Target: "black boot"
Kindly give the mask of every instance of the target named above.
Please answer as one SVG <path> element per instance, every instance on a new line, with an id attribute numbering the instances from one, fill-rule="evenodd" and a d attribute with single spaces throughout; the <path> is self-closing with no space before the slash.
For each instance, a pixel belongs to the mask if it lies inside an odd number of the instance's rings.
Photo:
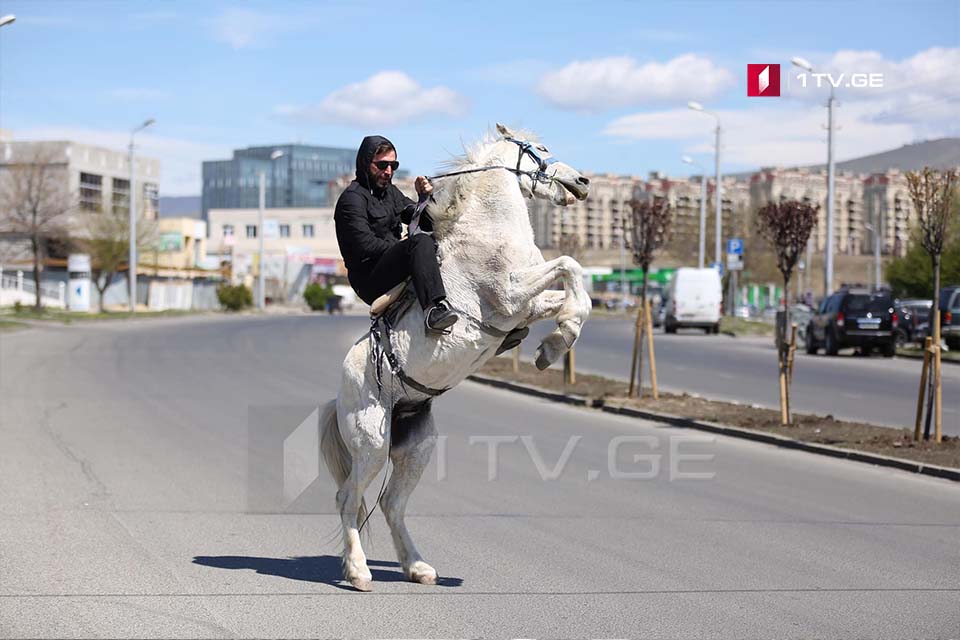
<path id="1" fill-rule="evenodd" d="M 426 328 L 430 331 L 445 333 L 449 333 L 449 328 L 459 320 L 459 316 L 455 313 L 443 299 L 425 312 L 425 322 Z"/>

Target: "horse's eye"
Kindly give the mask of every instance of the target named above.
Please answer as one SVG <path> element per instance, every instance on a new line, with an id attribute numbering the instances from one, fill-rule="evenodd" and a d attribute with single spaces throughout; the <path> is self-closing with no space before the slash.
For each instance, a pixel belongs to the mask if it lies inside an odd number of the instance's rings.
<path id="1" fill-rule="evenodd" d="M 545 146 L 541 145 L 537 145 L 537 150 L 548 153 L 548 149 Z"/>

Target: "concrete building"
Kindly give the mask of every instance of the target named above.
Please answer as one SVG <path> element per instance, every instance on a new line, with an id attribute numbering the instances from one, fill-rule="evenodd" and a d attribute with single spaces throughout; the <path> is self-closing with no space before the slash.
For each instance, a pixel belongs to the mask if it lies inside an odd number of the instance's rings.
<path id="1" fill-rule="evenodd" d="M 70 141 L 11 141 L 0 142 L 0 181 L 11 181 L 15 175 L 16 167 L 41 161 L 51 167 L 57 183 L 53 186 L 71 201 L 71 211 L 59 220 L 70 236 L 83 237 L 86 231 L 85 217 L 107 211 L 128 216 L 130 193 L 130 170 L 128 153 Z M 156 220 L 158 211 L 160 172 L 160 160 L 139 155 L 135 157 L 136 206 L 144 220 Z M 23 259 L 24 239 L 4 226 L 4 216 L 0 215 L 0 235 L 6 248 L 3 259 L 9 262 Z"/>
<path id="2" fill-rule="evenodd" d="M 867 175 L 838 173 L 835 177 L 834 224 L 835 251 L 847 255 L 863 255 L 873 253 L 873 236 L 864 226 L 876 220 L 878 211 L 883 212 L 881 245 L 885 254 L 901 255 L 905 252 L 912 222 L 912 208 L 906 189 L 906 180 L 898 170 L 891 170 L 881 174 Z M 794 199 L 819 204 L 818 223 L 813 235 L 817 252 L 826 249 L 827 228 L 826 223 L 827 197 L 826 174 L 824 170 L 764 168 L 752 176 L 750 183 L 751 206 L 755 209 L 768 202 Z"/>
<path id="3" fill-rule="evenodd" d="M 260 233 L 264 233 L 264 271 L 268 297 L 283 297 L 300 290 L 307 280 L 318 274 L 346 275 L 336 238 L 332 207 L 314 208 L 268 208 L 264 214 L 264 230 L 258 227 L 258 209 L 211 209 L 208 213 L 209 220 L 207 250 L 208 264 L 230 264 L 233 279 L 252 283 L 257 270 Z"/>
<path id="4" fill-rule="evenodd" d="M 155 267 L 165 271 L 177 271 L 186 276 L 197 274 L 204 269 L 217 269 L 220 263 L 207 260 L 207 235 L 205 222 L 188 217 L 162 218 L 157 221 L 157 242 L 154 250 L 141 259 L 141 263 L 152 262 Z"/>
<path id="5" fill-rule="evenodd" d="M 864 217 L 875 229 L 878 220 L 881 230 L 881 251 L 885 254 L 901 256 L 906 253 L 910 239 L 911 227 L 914 222 L 914 212 L 905 175 L 896 169 L 882 174 L 873 174 L 864 181 L 863 195 Z M 872 253 L 874 240 L 872 234 L 868 234 L 866 244 L 862 247 L 863 253 Z"/>
<path id="6" fill-rule="evenodd" d="M 352 175 L 355 171 L 356 149 L 350 149 L 294 144 L 282 144 L 234 150 L 232 159 L 207 161 L 202 162 L 202 216 L 207 221 L 210 209 L 256 209 L 259 205 L 259 172 L 265 171 L 265 201 L 268 208 L 306 208 L 331 206 L 340 192 L 329 184 L 344 175 Z M 274 160 L 269 159 L 274 151 L 281 151 L 283 155 Z"/>

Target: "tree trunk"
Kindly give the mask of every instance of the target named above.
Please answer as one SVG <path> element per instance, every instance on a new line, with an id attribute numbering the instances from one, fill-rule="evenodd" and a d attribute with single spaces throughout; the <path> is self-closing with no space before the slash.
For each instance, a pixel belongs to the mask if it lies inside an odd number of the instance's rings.
<path id="1" fill-rule="evenodd" d="M 643 270 L 643 274 L 641 298 L 641 303 L 638 310 L 635 326 L 635 335 L 628 396 L 633 398 L 635 389 L 638 396 L 642 396 L 642 339 L 644 323 L 644 307 L 646 296 L 647 270 Z"/>
<path id="2" fill-rule="evenodd" d="M 31 237 L 31 242 L 33 253 L 33 278 L 35 285 L 35 307 L 38 311 L 42 308 L 40 281 L 41 283 L 40 272 L 40 244 L 38 234 L 34 233 Z"/>
<path id="3" fill-rule="evenodd" d="M 789 399 L 790 388 L 788 383 L 787 372 L 789 352 L 789 347 L 787 329 L 789 325 L 789 306 L 788 301 L 789 281 L 789 277 L 784 277 L 784 299 L 783 312 L 780 327 L 780 338 L 778 346 L 779 360 L 779 373 L 781 393 L 783 397 L 781 399 L 782 407 L 781 411 L 783 424 L 787 424 L 790 422 Z"/>
<path id="4" fill-rule="evenodd" d="M 931 406 L 929 412 L 934 414 L 935 430 L 935 442 L 941 442 L 942 404 L 942 394 L 940 365 L 941 357 L 941 327 L 940 304 L 940 271 L 941 255 L 932 256 L 934 279 L 933 325 L 934 337 L 934 344 L 933 373 L 932 377 L 933 391 L 931 395 Z"/>

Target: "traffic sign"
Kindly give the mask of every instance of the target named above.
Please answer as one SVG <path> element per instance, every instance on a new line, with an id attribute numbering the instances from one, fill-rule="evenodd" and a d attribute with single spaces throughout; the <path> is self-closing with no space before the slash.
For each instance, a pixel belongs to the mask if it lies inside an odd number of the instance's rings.
<path id="1" fill-rule="evenodd" d="M 742 255 L 743 251 L 743 240 L 739 238 L 732 238 L 727 240 L 727 254 L 731 254 Z"/>
<path id="2" fill-rule="evenodd" d="M 724 267 L 722 263 L 715 262 L 711 262 L 709 266 L 713 268 L 718 270 L 720 275 L 723 276 L 724 272 Z"/>

